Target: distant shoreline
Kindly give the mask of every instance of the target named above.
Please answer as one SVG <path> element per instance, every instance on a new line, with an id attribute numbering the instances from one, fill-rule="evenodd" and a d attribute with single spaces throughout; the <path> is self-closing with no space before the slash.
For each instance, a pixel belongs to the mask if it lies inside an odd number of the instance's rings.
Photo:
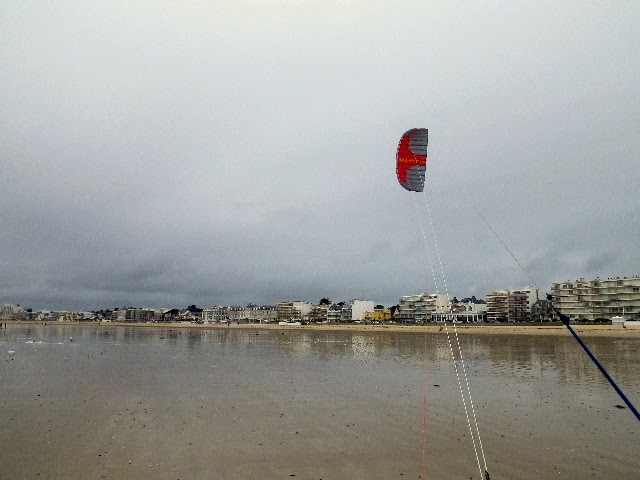
<path id="1" fill-rule="evenodd" d="M 445 329 L 444 324 L 411 325 L 391 324 L 385 325 L 355 324 L 351 325 L 341 324 L 280 325 L 274 323 L 264 324 L 199 324 L 178 322 L 174 323 L 97 322 L 66 322 L 18 321 L 2 321 L 9 325 L 85 326 L 94 328 L 107 327 L 166 328 L 214 329 L 253 330 L 275 330 L 340 331 L 382 333 L 386 332 L 395 333 L 418 333 L 443 334 L 456 332 L 460 334 L 525 335 L 571 335 L 562 324 L 457 324 L 454 329 L 453 324 L 447 324 Z M 585 325 L 577 324 L 572 326 L 581 336 L 640 338 L 640 327 L 635 326 L 629 327 L 606 325 Z"/>

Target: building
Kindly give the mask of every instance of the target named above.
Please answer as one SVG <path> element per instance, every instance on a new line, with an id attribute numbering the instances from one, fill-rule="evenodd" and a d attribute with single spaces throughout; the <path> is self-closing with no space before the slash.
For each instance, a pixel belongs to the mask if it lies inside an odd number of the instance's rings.
<path id="1" fill-rule="evenodd" d="M 342 308 L 344 301 L 339 303 L 335 303 L 331 305 L 328 309 L 327 314 L 327 321 L 330 323 L 335 323 L 340 322 L 341 318 Z"/>
<path id="2" fill-rule="evenodd" d="M 294 315 L 293 302 L 279 302 L 276 306 L 276 315 L 279 322 L 285 321 L 285 322 L 293 320 Z"/>
<path id="3" fill-rule="evenodd" d="M 593 280 L 583 280 L 552 283 L 553 305 L 562 313 L 573 319 L 580 319 L 592 321 L 599 319 L 610 319 L 614 316 L 621 316 L 628 320 L 640 317 L 640 277 L 635 277 L 625 278 L 611 278 L 604 280 L 598 278 Z"/>
<path id="4" fill-rule="evenodd" d="M 487 314 L 487 321 L 492 322 L 520 322 L 531 321 L 533 306 L 536 302 L 544 297 L 541 291 L 532 287 L 519 290 L 504 290 L 492 292 L 486 296 Z"/>
<path id="5" fill-rule="evenodd" d="M 395 313 L 395 320 L 401 323 L 425 323 L 427 316 L 426 293 L 417 294 L 402 296 Z"/>
<path id="6" fill-rule="evenodd" d="M 430 294 L 426 296 L 425 303 L 425 307 L 426 319 L 429 321 L 433 320 L 434 315 L 450 313 L 452 310 L 454 297 L 450 295 L 438 294 Z"/>
<path id="7" fill-rule="evenodd" d="M 429 322 L 436 319 L 438 315 L 447 314 L 451 312 L 453 296 L 449 295 L 420 293 L 421 294 L 408 295 L 401 297 L 398 307 L 395 313 L 395 320 L 401 323 L 422 323 Z"/>
<path id="8" fill-rule="evenodd" d="M 309 313 L 308 318 L 309 322 L 316 323 L 323 323 L 328 321 L 328 315 L 329 305 L 322 304 L 324 305 L 312 305 L 311 309 Z"/>
<path id="9" fill-rule="evenodd" d="M 210 323 L 223 323 L 227 321 L 234 322 L 266 323 L 275 322 L 278 314 L 277 307 L 273 306 L 258 306 L 250 303 L 244 307 L 239 306 L 227 307 L 220 306 L 210 308 L 203 310 L 203 321 Z M 296 312 L 292 310 L 285 313 L 295 315 Z M 294 302 L 290 302 L 292 306 Z"/>
<path id="10" fill-rule="evenodd" d="M 203 309 L 203 321 L 206 323 L 222 323 L 227 322 L 229 318 L 227 312 L 227 307 L 223 306 L 216 306 Z"/>
<path id="11" fill-rule="evenodd" d="M 276 317 L 279 322 L 284 322 L 308 320 L 309 312 L 310 314 L 312 306 L 309 302 L 297 301 L 292 302 L 281 302 L 276 305 Z"/>
<path id="12" fill-rule="evenodd" d="M 376 309 L 372 312 L 365 312 L 363 320 L 367 322 L 377 322 L 381 323 L 391 321 L 392 318 L 390 309 Z"/>
<path id="13" fill-rule="evenodd" d="M 153 321 L 153 311 L 149 309 L 141 308 L 127 308 L 125 311 L 125 316 L 124 321 L 127 322 L 140 323 L 144 323 L 148 321 Z"/>
<path id="14" fill-rule="evenodd" d="M 248 321 L 248 316 L 249 314 L 246 308 L 241 306 L 231 306 L 226 309 L 228 321 L 233 322 Z"/>
<path id="15" fill-rule="evenodd" d="M 19 305 L 5 304 L 0 310 L 0 319 L 7 320 L 22 320 L 26 319 L 26 312 L 24 308 Z"/>
<path id="16" fill-rule="evenodd" d="M 275 322 L 277 319 L 277 312 L 276 307 L 271 305 L 256 306 L 251 304 L 246 308 L 250 310 L 249 317 L 251 321 L 256 321 L 260 323 L 266 323 Z"/>
<path id="17" fill-rule="evenodd" d="M 443 313 L 439 312 L 432 315 L 432 320 L 436 322 L 441 322 L 445 321 L 455 323 L 481 323 L 487 321 L 487 305 L 485 301 L 477 299 L 474 296 L 469 298 L 465 298 L 459 301 L 455 297 L 451 301 L 449 313 Z"/>
<path id="18" fill-rule="evenodd" d="M 532 321 L 537 322 L 551 322 L 559 320 L 557 316 L 553 310 L 552 304 L 549 300 L 545 299 L 541 299 L 533 304 L 531 317 Z"/>
<path id="19" fill-rule="evenodd" d="M 354 300 L 348 303 L 351 307 L 351 321 L 362 321 L 364 318 L 366 312 L 375 310 L 375 305 L 374 301 L 366 300 Z"/>
<path id="20" fill-rule="evenodd" d="M 423 294 L 406 295 L 401 297 L 394 316 L 396 321 L 403 323 L 407 323 L 424 322 L 426 319 L 426 294 L 422 293 Z"/>
<path id="21" fill-rule="evenodd" d="M 115 309 L 108 314 L 104 318 L 113 322 L 121 322 L 142 323 L 160 320 L 156 317 L 156 311 L 146 308 L 125 308 L 119 309 Z"/>
<path id="22" fill-rule="evenodd" d="M 359 300 L 351 300 L 351 301 L 343 303 L 340 316 L 340 321 L 346 322 L 363 321 L 366 312 L 371 312 L 375 310 L 375 305 L 373 301 Z"/>

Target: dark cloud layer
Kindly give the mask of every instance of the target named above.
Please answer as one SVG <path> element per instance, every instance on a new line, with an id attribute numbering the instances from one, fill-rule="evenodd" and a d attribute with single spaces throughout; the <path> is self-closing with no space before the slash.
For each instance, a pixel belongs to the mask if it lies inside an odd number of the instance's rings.
<path id="1" fill-rule="evenodd" d="M 425 289 L 481 296 L 494 289 L 523 287 L 533 281 L 546 290 L 554 280 L 640 275 L 640 174 L 637 167 L 640 126 L 638 7 L 635 3 L 607 5 L 547 2 L 452 6 L 449 2 L 404 2 L 387 7 L 359 1 L 344 5 L 276 0 L 262 4 L 239 2 L 154 2 L 153 7 L 117 2 L 88 6 L 84 1 L 48 7 L 38 2 L 5 2 L 0 17 L 0 163 L 3 181 L 0 191 L 0 300 L 39 308 L 102 308 L 126 305 L 167 306 L 262 303 L 293 300 L 369 298 L 389 306 L 402 295 Z M 397 185 L 393 162 L 398 138 L 408 127 L 430 128 L 430 153 L 426 195 L 412 195 Z M 501 243 L 505 243 L 527 272 L 521 270 Z"/>

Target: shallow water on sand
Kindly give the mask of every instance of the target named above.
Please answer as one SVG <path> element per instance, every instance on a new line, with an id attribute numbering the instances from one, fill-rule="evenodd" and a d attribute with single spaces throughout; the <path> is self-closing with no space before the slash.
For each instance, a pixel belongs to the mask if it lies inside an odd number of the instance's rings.
<path id="1" fill-rule="evenodd" d="M 482 465 L 484 454 L 492 479 L 640 479 L 640 424 L 619 398 L 572 338 L 568 336 L 459 335 L 481 439 L 474 450 L 446 335 L 440 334 L 273 330 L 150 328 L 95 326 L 37 326 L 11 325 L 0 333 L 0 478 L 5 479 L 316 479 L 480 479 L 475 450 Z M 640 403 L 640 343 L 639 339 L 589 338 L 587 343 L 637 407 Z"/>

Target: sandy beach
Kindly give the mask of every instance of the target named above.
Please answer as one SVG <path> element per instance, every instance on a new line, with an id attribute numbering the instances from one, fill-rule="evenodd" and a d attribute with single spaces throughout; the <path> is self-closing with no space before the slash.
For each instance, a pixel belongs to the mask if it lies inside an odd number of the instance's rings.
<path id="1" fill-rule="evenodd" d="M 390 332 L 394 333 L 403 332 L 411 333 L 424 332 L 431 334 L 444 334 L 448 333 L 487 335 L 571 335 L 563 324 L 445 324 L 412 325 L 390 324 L 377 325 L 365 324 L 320 324 L 298 325 L 280 325 L 276 323 L 259 323 L 201 324 L 180 322 L 172 323 L 95 322 L 46 322 L 46 325 L 81 325 L 91 327 L 102 327 L 109 326 L 147 328 L 179 328 L 202 329 L 245 329 L 321 331 L 372 332 Z M 572 324 L 572 328 L 581 336 L 592 337 L 607 337 L 640 338 L 640 326 L 596 325 Z M 38 325 L 44 325 L 44 322 L 27 321 L 13 322 L 8 320 L 7 324 Z"/>
<path id="2" fill-rule="evenodd" d="M 480 478 L 447 338 L 437 325 L 426 327 L 343 325 L 310 326 L 110 324 L 61 324 L 13 323 L 0 332 L 0 449 L 3 453 L 0 478 L 86 479 L 262 479 L 355 480 Z M 640 469 L 637 456 L 638 423 L 563 326 L 484 326 L 457 327 L 474 400 L 491 478 L 578 480 L 588 478 L 635 480 Z M 640 399 L 639 355 L 637 334 L 600 325 L 587 334 L 591 345 L 632 400 Z"/>

